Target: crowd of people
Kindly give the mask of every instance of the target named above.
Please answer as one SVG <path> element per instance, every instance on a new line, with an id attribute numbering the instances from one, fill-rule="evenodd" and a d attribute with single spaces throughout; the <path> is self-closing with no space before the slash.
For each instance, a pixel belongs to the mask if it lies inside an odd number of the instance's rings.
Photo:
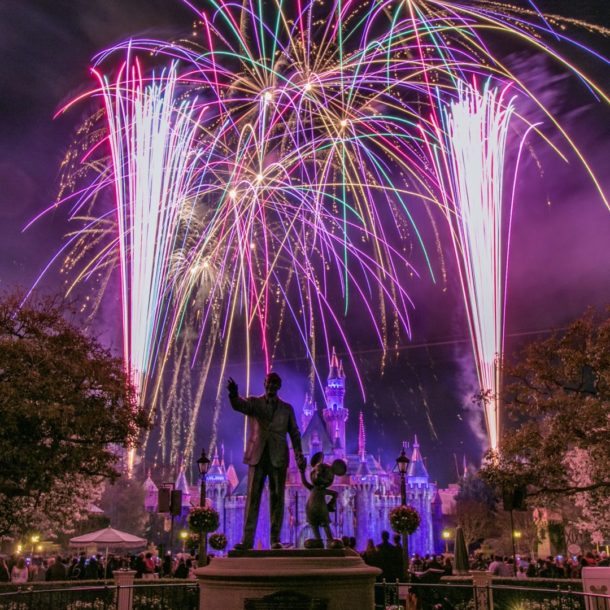
<path id="1" fill-rule="evenodd" d="M 156 553 L 149 551 L 131 555 L 105 555 L 99 554 L 88 556 L 84 553 L 76 555 L 58 555 L 46 558 L 35 556 L 31 558 L 14 555 L 7 558 L 0 557 L 0 582 L 19 584 L 35 581 L 62 581 L 112 578 L 113 572 L 119 569 L 133 569 L 136 573 L 135 578 L 195 578 L 194 571 L 197 566 L 196 559 L 184 552 L 173 556 L 168 553 L 161 559 Z M 516 566 L 512 556 L 497 555 L 490 557 L 479 554 L 470 556 L 469 566 L 471 570 L 487 571 L 498 577 L 572 579 L 580 579 L 583 567 L 610 566 L 610 556 L 605 552 L 590 551 L 582 555 L 565 557 L 560 555 L 535 559 L 524 556 L 517 556 Z M 360 554 L 367 564 L 382 569 L 378 581 L 396 582 L 404 580 L 404 558 L 400 535 L 394 535 L 392 544 L 389 532 L 384 531 L 378 545 L 370 538 L 366 547 Z M 453 571 L 450 555 L 420 555 L 416 553 L 410 559 L 409 571 L 414 575 L 433 572 L 439 576 L 452 575 Z M 346 547 L 355 548 L 355 539 L 346 537 L 343 541 Z"/>
<path id="2" fill-rule="evenodd" d="M 5 558 L 0 558 L 0 582 L 10 582 L 14 584 L 23 584 L 28 582 L 86 580 L 112 578 L 113 572 L 120 569 L 131 569 L 136 572 L 135 577 L 146 579 L 163 577 L 194 579 L 194 570 L 197 566 L 195 559 L 184 553 L 173 556 L 168 553 L 162 559 L 155 553 L 149 551 L 133 555 L 107 555 L 98 554 L 88 556 L 84 553 L 69 556 L 60 554 L 48 558 L 37 556 L 31 558 L 15 555 Z"/>
<path id="3" fill-rule="evenodd" d="M 516 567 L 513 557 L 495 555 L 490 561 L 482 557 L 472 558 L 470 568 L 475 569 L 481 569 L 489 571 L 493 575 L 504 577 L 516 577 L 521 579 L 530 578 L 548 578 L 559 579 L 563 578 L 576 579 L 581 578 L 582 567 L 610 566 L 610 559 L 605 552 L 590 551 L 584 554 L 566 557 L 559 555 L 535 559 L 525 556 L 516 556 Z"/>
<path id="4" fill-rule="evenodd" d="M 404 568 L 404 554 L 400 535 L 395 534 L 391 544 L 389 532 L 383 530 L 381 542 L 376 545 L 372 539 L 368 540 L 366 548 L 361 553 L 363 560 L 369 565 L 380 568 L 382 571 L 377 580 L 391 582 L 404 580 L 405 575 Z M 427 555 L 423 557 L 416 553 L 411 557 L 409 564 L 409 571 L 416 574 L 434 571 L 439 575 L 452 575 L 453 571 L 451 556 L 435 555 Z"/>
<path id="5" fill-rule="evenodd" d="M 588 551 L 584 554 L 566 557 L 559 555 L 535 559 L 525 556 L 516 556 L 516 563 L 513 557 L 496 555 L 490 557 L 479 553 L 469 557 L 469 566 L 470 570 L 486 571 L 495 576 L 504 577 L 529 578 L 580 579 L 582 567 L 610 566 L 610 556 L 605 552 Z M 381 543 L 375 544 L 373 540 L 369 539 L 366 547 L 360 554 L 368 565 L 379 567 L 382 571 L 377 580 L 389 582 L 402 581 L 405 576 L 404 569 L 403 550 L 400 536 L 395 534 L 392 545 L 389 532 L 383 531 Z M 409 571 L 413 577 L 434 573 L 436 577 L 453 575 L 452 556 L 445 554 L 420 556 L 416 552 L 409 560 Z"/>

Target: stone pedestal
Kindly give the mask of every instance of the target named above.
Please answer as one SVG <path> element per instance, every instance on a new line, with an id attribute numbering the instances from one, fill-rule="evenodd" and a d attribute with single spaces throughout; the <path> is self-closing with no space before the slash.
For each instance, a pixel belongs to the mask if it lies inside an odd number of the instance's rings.
<path id="1" fill-rule="evenodd" d="M 117 593 L 116 606 L 117 610 L 131 610 L 133 603 L 133 585 L 136 572 L 135 570 L 116 570 L 112 573 L 117 587 Z"/>
<path id="2" fill-rule="evenodd" d="M 493 607 L 493 595 L 491 587 L 492 583 L 492 576 L 489 572 L 483 571 L 473 571 L 470 572 L 472 576 L 474 593 L 476 598 L 475 603 L 475 607 L 482 610 L 487 610 Z"/>
<path id="3" fill-rule="evenodd" d="M 213 558 L 210 564 L 195 571 L 200 585 L 200 601 L 199 610 L 245 610 L 263 608 L 283 608 L 316 607 L 327 610 L 372 610 L 374 606 L 374 583 L 380 569 L 366 565 L 360 556 L 352 550 L 293 550 L 230 552 L 227 558 Z"/>

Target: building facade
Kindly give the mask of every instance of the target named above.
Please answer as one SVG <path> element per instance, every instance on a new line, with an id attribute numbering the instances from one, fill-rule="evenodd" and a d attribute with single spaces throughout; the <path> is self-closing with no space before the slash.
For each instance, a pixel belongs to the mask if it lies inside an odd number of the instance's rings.
<path id="1" fill-rule="evenodd" d="M 325 406 L 320 410 L 308 396 L 299 414 L 303 450 L 309 461 L 316 452 L 323 452 L 325 461 L 330 463 L 335 459 L 343 459 L 348 465 L 346 476 L 335 478 L 332 488 L 338 492 L 337 508 L 333 515 L 332 531 L 337 539 L 346 536 L 356 538 L 356 549 L 364 549 L 369 538 L 378 544 L 383 530 L 390 530 L 389 512 L 401 503 L 399 474 L 390 468 L 384 468 L 376 457 L 367 451 L 365 422 L 361 411 L 359 415 L 359 430 L 357 442 L 352 445 L 346 435 L 346 423 L 350 415 L 345 403 L 346 380 L 342 364 L 333 351 L 325 394 Z M 442 504 L 436 485 L 430 481 L 416 436 L 412 444 L 404 443 L 410 460 L 406 477 L 407 503 L 417 509 L 421 518 L 420 528 L 409 538 L 409 553 L 428 554 L 442 552 Z M 230 548 L 242 540 L 245 507 L 247 475 L 240 480 L 233 465 L 225 465 L 224 455 L 216 450 L 206 479 L 208 500 L 220 514 L 220 531 L 225 533 Z M 302 484 L 292 453 L 285 493 L 285 516 L 281 539 L 286 546 L 302 547 L 306 539 L 312 537 L 312 532 L 306 520 L 305 505 L 309 492 Z M 261 505 L 255 548 L 268 548 L 270 531 L 267 491 Z M 173 487 L 182 490 L 183 518 L 187 515 L 191 505 L 198 502 L 198 489 L 191 489 L 182 468 Z M 155 511 L 156 486 L 149 475 L 145 483 L 147 511 Z M 356 452 L 346 450 L 353 445 Z"/>

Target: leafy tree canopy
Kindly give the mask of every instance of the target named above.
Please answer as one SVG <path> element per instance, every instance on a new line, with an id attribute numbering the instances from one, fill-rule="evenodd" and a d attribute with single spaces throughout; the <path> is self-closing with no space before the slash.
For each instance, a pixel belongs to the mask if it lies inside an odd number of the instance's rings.
<path id="1" fill-rule="evenodd" d="M 122 476 L 113 483 L 106 484 L 99 506 L 103 509 L 105 514 L 110 520 L 110 524 L 117 529 L 125 531 L 138 536 L 144 536 L 149 514 L 145 510 L 145 491 L 141 481 Z"/>
<path id="2" fill-rule="evenodd" d="M 506 372 L 505 405 L 514 425 L 503 432 L 499 455 L 489 454 L 480 474 L 488 481 L 501 487 L 523 484 L 528 485 L 528 494 L 541 501 L 567 495 L 582 498 L 584 494 L 598 502 L 603 497 L 607 506 L 610 493 L 610 453 L 608 449 L 610 436 L 610 311 L 604 317 L 590 311 L 570 325 L 565 332 L 527 345 L 518 363 Z"/>
<path id="3" fill-rule="evenodd" d="M 460 478 L 458 485 L 459 489 L 456 498 L 456 502 L 462 502 L 471 501 L 480 503 L 486 507 L 491 511 L 495 511 L 497 499 L 493 489 L 476 473 L 472 472 L 466 472 L 464 476 Z"/>
<path id="4" fill-rule="evenodd" d="M 58 299 L 41 299 L 21 305 L 19 295 L 11 295 L 0 300 L 0 447 L 0 534 L 10 533 L 11 524 L 22 529 L 50 497 L 69 505 L 79 494 L 79 481 L 99 482 L 104 478 L 115 479 L 118 475 L 119 458 L 117 449 L 135 445 L 141 430 L 148 426 L 146 415 L 138 405 L 135 391 L 126 374 L 121 360 L 114 357 L 96 341 L 63 317 L 68 308 Z M 29 508 L 17 523 L 10 517 L 17 505 Z"/>

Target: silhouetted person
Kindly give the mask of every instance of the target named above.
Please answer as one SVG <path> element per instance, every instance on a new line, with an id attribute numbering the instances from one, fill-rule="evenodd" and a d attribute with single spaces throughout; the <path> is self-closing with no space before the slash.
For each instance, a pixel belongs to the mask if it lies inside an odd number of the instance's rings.
<path id="1" fill-rule="evenodd" d="M 401 579 L 402 575 L 401 571 L 402 563 L 402 557 L 398 548 L 389 542 L 390 534 L 386 531 L 381 531 L 382 541 L 376 548 L 378 553 L 379 561 L 378 567 L 382 568 L 382 573 L 381 578 L 389 582 L 394 582 Z"/>
<path id="2" fill-rule="evenodd" d="M 63 581 L 67 580 L 67 567 L 63 564 L 61 556 L 57 555 L 54 562 L 49 567 L 46 572 L 45 577 L 45 581 Z"/>

